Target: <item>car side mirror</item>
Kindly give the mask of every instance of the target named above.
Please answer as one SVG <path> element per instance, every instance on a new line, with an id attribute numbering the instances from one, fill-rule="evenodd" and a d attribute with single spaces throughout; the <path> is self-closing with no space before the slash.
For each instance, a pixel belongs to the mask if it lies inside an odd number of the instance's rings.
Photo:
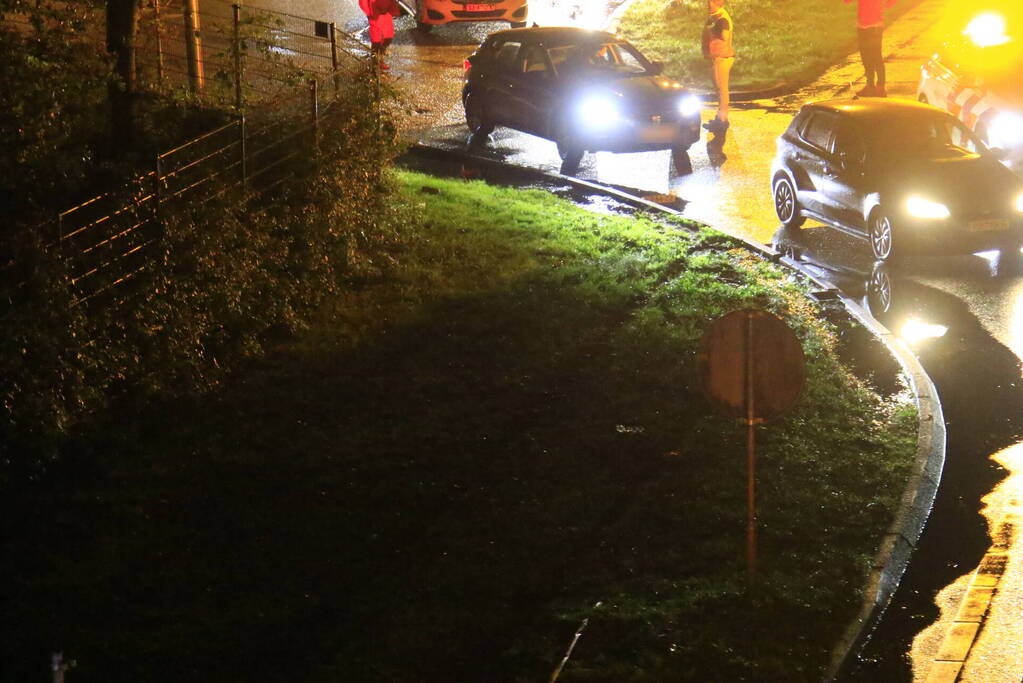
<path id="1" fill-rule="evenodd" d="M 664 63 L 660 61 L 653 61 L 650 65 L 650 73 L 655 76 L 660 75 L 663 71 L 664 67 Z"/>

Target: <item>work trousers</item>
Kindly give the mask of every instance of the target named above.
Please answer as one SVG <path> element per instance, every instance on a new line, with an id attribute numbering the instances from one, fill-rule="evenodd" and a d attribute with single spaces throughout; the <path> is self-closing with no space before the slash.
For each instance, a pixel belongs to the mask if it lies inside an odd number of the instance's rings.
<path id="1" fill-rule="evenodd" d="M 882 50 L 882 42 L 883 26 L 877 26 L 866 28 L 858 28 L 858 35 L 859 48 L 862 62 L 865 71 L 866 85 L 884 87 L 886 82 L 885 68 Z"/>

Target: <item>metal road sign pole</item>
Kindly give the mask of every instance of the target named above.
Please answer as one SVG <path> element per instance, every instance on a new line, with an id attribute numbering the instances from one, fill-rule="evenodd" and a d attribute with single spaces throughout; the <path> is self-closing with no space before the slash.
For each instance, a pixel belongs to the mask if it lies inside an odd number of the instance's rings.
<path id="1" fill-rule="evenodd" d="M 752 585 L 757 569 L 757 542 L 758 528 L 756 490 L 756 426 L 784 414 L 799 401 L 805 382 L 805 360 L 799 340 L 783 321 L 767 312 L 751 309 L 743 309 L 730 312 L 714 321 L 704 334 L 697 358 L 697 369 L 703 388 L 713 405 L 729 416 L 745 423 L 747 456 L 747 520 L 746 559 L 748 579 Z"/>
<path id="2" fill-rule="evenodd" d="M 754 324 L 752 312 L 747 312 L 745 320 L 746 333 L 745 356 L 745 392 L 747 435 L 747 543 L 746 554 L 748 579 L 752 582 L 756 572 L 756 546 L 757 538 L 755 484 L 755 466 L 756 462 L 755 441 L 755 425 L 754 356 Z"/>

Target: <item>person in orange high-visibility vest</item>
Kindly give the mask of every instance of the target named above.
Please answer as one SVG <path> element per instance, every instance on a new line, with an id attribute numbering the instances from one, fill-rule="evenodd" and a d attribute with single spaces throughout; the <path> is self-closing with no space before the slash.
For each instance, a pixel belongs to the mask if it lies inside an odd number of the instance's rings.
<path id="1" fill-rule="evenodd" d="M 886 97 L 886 77 L 882 46 L 882 38 L 884 26 L 883 9 L 892 6 L 896 0 L 856 0 L 858 5 L 857 16 L 857 29 L 860 54 L 865 73 L 866 86 L 856 93 L 859 97 Z M 854 0 L 843 0 L 848 4 Z"/>
<path id="2" fill-rule="evenodd" d="M 734 24 L 730 15 L 724 7 L 724 0 L 708 0 L 708 14 L 702 34 L 702 51 L 705 58 L 711 62 L 713 78 L 718 94 L 718 111 L 716 117 L 702 126 L 716 135 L 724 133 L 729 127 L 728 115 L 729 111 L 729 74 L 735 59 L 735 53 L 732 43 Z"/>
<path id="3" fill-rule="evenodd" d="M 359 7 L 366 16 L 369 22 L 369 33 L 371 44 L 371 51 L 381 70 L 388 70 L 389 66 L 383 60 L 387 50 L 392 41 L 394 33 L 393 18 L 402 12 L 396 0 L 359 0 Z"/>

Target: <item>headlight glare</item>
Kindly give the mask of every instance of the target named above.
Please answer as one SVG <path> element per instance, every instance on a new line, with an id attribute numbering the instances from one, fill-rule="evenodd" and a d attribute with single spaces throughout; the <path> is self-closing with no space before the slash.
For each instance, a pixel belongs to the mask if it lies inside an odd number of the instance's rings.
<path id="1" fill-rule="evenodd" d="M 1008 42 L 1009 38 L 1006 34 L 1006 23 L 1004 18 L 999 14 L 992 12 L 986 12 L 973 17 L 962 33 L 967 36 L 980 48 L 1001 45 Z"/>
<path id="2" fill-rule="evenodd" d="M 578 121 L 587 128 L 596 129 L 603 129 L 615 124 L 621 116 L 620 106 L 609 95 L 590 95 L 582 99 L 577 108 Z"/>
<path id="3" fill-rule="evenodd" d="M 1023 193 L 1020 193 L 1017 197 L 1015 203 L 1015 207 L 1017 211 L 1023 213 Z"/>
<path id="4" fill-rule="evenodd" d="M 702 109 L 703 104 L 700 98 L 695 95 L 686 95 L 679 100 L 678 105 L 678 111 L 682 116 L 687 117 L 698 115 Z"/>
<path id="5" fill-rule="evenodd" d="M 935 202 L 916 196 L 912 196 L 906 202 L 906 210 L 912 216 L 923 219 L 944 219 L 950 217 L 950 210 L 943 204 Z"/>
<path id="6" fill-rule="evenodd" d="M 990 147 L 1005 149 L 1011 149 L 1023 145 L 1023 115 L 1012 112 L 1002 112 L 995 117 L 988 126 L 987 133 L 988 142 Z"/>

